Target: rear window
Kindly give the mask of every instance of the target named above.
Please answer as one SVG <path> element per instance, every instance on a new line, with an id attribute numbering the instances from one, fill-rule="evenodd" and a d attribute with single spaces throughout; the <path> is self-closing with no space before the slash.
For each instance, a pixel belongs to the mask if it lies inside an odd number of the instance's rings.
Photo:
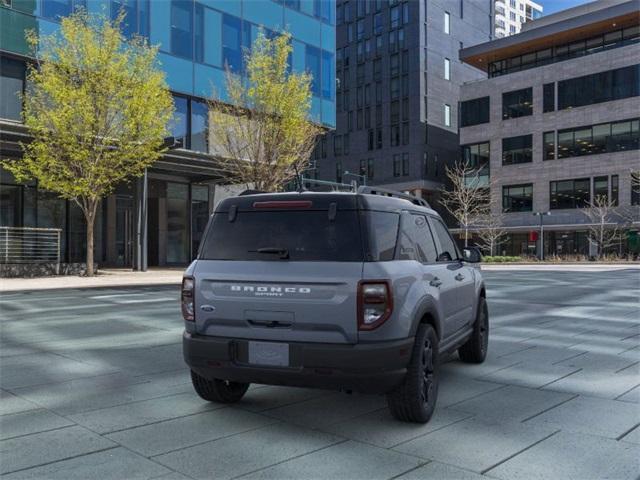
<path id="1" fill-rule="evenodd" d="M 327 211 L 302 210 L 298 211 L 286 211 L 240 211 L 234 220 L 230 222 L 228 213 L 216 213 L 205 239 L 200 258 L 206 260 L 226 260 L 297 261 L 335 261 L 340 262 L 363 261 L 363 250 L 358 215 L 357 211 L 339 211 L 331 222 Z"/>

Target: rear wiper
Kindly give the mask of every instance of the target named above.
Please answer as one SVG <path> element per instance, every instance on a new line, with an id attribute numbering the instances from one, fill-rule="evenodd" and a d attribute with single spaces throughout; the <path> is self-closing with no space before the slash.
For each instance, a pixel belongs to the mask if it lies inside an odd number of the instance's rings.
<path id="1" fill-rule="evenodd" d="M 289 259 L 289 253 L 288 249 L 284 248 L 276 247 L 265 247 L 255 250 L 250 250 L 249 252 L 253 253 L 276 254 L 280 255 L 280 259 Z"/>

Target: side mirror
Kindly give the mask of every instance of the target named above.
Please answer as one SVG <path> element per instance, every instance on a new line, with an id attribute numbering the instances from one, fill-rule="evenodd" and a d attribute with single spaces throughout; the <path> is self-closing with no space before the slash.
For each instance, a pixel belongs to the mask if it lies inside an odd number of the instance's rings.
<path id="1" fill-rule="evenodd" d="M 480 250 L 476 247 L 468 247 L 463 249 L 463 261 L 470 263 L 478 263 L 482 261 L 482 256 Z"/>

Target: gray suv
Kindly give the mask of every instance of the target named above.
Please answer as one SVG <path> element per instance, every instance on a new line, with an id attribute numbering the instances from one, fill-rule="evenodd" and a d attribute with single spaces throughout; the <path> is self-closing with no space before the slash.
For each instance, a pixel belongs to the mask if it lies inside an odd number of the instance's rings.
<path id="1" fill-rule="evenodd" d="M 197 258 L 186 270 L 182 286 L 181 302 L 185 326 L 183 349 L 196 393 L 206 400 L 227 403 L 240 401 L 251 383 L 311 387 L 386 394 L 391 413 L 401 421 L 428 422 L 434 410 L 437 396 L 440 358 L 457 350 L 462 362 L 479 363 L 486 359 L 488 340 L 488 315 L 485 288 L 478 265 L 481 256 L 476 249 L 459 250 L 438 214 L 423 200 L 404 194 L 374 188 L 361 188 L 356 192 L 304 192 L 243 195 L 223 200 L 212 214 Z"/>

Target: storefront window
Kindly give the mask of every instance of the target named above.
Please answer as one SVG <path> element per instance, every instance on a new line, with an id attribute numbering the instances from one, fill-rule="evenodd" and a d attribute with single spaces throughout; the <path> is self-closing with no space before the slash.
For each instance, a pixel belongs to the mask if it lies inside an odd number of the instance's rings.
<path id="1" fill-rule="evenodd" d="M 206 185 L 192 185 L 191 206 L 191 239 L 192 244 L 191 249 L 191 256 L 193 260 L 197 255 L 198 251 L 209 217 L 209 187 Z"/>
<path id="2" fill-rule="evenodd" d="M 175 141 L 177 146 L 181 148 L 188 148 L 187 140 L 188 122 L 188 99 L 184 97 L 175 96 L 173 97 L 175 108 L 174 115 L 169 126 L 171 134 Z"/>
<path id="3" fill-rule="evenodd" d="M 25 62 L 5 57 L 0 57 L 0 118 L 18 121 L 21 121 L 22 107 L 21 95 L 23 91 L 25 75 Z"/>
<path id="4" fill-rule="evenodd" d="M 189 212 L 188 205 L 188 198 L 189 186 L 186 184 L 173 183 L 167 182 L 167 198 L 166 202 L 167 206 L 167 231 L 166 262 L 169 264 L 184 264 L 188 262 L 188 253 L 189 249 L 188 238 Z"/>
<path id="5" fill-rule="evenodd" d="M 191 118 L 190 149 L 199 152 L 207 152 L 208 118 L 208 108 L 206 103 L 201 101 L 191 100 Z"/>

